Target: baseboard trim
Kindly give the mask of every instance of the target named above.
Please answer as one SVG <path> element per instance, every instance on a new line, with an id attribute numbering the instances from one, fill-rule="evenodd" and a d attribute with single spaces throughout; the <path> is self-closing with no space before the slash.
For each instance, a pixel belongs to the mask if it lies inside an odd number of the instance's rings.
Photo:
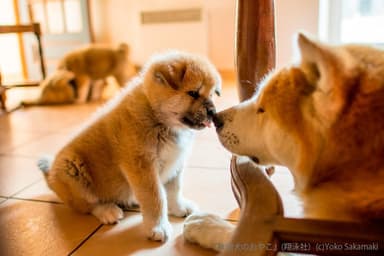
<path id="1" fill-rule="evenodd" d="M 223 80 L 227 80 L 234 81 L 236 80 L 236 71 L 232 69 L 220 69 L 218 70 Z"/>

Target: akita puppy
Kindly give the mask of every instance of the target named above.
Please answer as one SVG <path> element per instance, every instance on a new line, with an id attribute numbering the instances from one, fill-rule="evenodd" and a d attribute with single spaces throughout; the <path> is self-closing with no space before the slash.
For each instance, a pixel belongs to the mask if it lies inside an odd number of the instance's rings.
<path id="1" fill-rule="evenodd" d="M 196 210 L 196 205 L 182 196 L 182 175 L 183 165 L 193 139 L 193 130 L 202 129 L 209 125 L 215 112 L 213 101 L 214 94 L 220 94 L 221 82 L 218 72 L 206 59 L 182 52 L 170 52 L 152 58 L 139 76 L 103 108 L 97 114 L 55 157 L 52 163 L 46 158 L 39 160 L 39 167 L 44 172 L 48 186 L 67 204 L 80 212 L 93 214 L 103 223 L 115 223 L 124 216 L 120 206 L 131 206 L 138 201 L 143 217 L 146 234 L 152 240 L 165 241 L 170 236 L 171 230 L 167 214 L 183 217 Z"/>
<path id="2" fill-rule="evenodd" d="M 236 154 L 247 156 L 259 165 L 280 165 L 288 167 L 294 177 L 295 191 L 302 200 L 306 216 L 317 218 L 344 219 L 384 219 L 384 52 L 370 47 L 357 45 L 331 46 L 314 41 L 299 33 L 297 41 L 301 58 L 298 65 L 289 66 L 273 72 L 261 83 L 259 92 L 249 100 L 217 114 L 214 120 L 219 138 L 224 147 Z M 192 216 L 186 220 L 184 234 L 187 239 L 215 249 L 218 237 L 226 240 L 233 228 L 211 215 Z"/>

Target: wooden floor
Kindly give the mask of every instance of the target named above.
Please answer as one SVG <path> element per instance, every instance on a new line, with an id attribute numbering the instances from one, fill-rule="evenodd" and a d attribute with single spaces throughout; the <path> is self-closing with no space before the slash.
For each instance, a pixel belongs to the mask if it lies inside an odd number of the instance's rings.
<path id="1" fill-rule="evenodd" d="M 167 243 L 163 244 L 146 240 L 141 229 L 141 214 L 137 211 L 127 211 L 123 220 L 115 225 L 101 225 L 94 216 L 78 214 L 62 203 L 46 186 L 41 173 L 36 166 L 36 161 L 39 156 L 53 153 L 60 148 L 100 104 L 91 104 L 50 107 L 34 107 L 18 110 L 10 114 L 0 114 L 0 255 L 89 255 L 214 255 L 213 251 L 202 249 L 197 246 L 185 242 L 182 236 L 183 218 L 170 218 L 175 233 Z M 186 167 L 184 181 L 184 191 L 186 196 L 197 203 L 202 211 L 218 214 L 223 218 L 236 223 L 239 213 L 230 185 L 229 162 L 231 155 L 220 144 L 213 128 L 198 131 L 197 139 L 191 156 Z M 298 214 L 300 209 L 290 192 L 292 188 L 292 179 L 285 168 L 279 168 L 272 178 L 286 198 L 286 211 L 288 215 Z M 236 103 L 237 97 L 233 82 L 225 82 L 222 97 L 217 99 L 217 109 L 221 110 Z"/>

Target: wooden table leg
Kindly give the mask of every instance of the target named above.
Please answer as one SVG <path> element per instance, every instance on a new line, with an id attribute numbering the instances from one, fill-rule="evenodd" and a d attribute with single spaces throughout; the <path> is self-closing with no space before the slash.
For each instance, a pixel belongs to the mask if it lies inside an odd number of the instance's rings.
<path id="1" fill-rule="evenodd" d="M 275 67 L 275 37 L 274 14 L 274 0 L 237 0 L 236 47 L 237 86 L 240 100 L 242 101 L 251 97 L 257 89 L 257 83 L 271 70 Z"/>

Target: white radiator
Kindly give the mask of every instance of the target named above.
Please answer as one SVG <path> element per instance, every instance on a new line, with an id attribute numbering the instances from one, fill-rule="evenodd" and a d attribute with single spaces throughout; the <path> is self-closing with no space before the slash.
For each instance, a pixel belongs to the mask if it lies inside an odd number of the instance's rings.
<path id="1" fill-rule="evenodd" d="M 209 47 L 208 42 L 208 30 L 209 26 L 206 12 L 201 8 L 193 8 L 189 9 L 173 9 L 167 10 L 145 11 L 141 11 L 140 34 L 141 32 L 140 48 L 141 56 L 145 58 L 156 52 L 163 51 L 167 49 L 176 49 L 183 50 L 204 55 L 208 55 L 208 51 Z"/>

